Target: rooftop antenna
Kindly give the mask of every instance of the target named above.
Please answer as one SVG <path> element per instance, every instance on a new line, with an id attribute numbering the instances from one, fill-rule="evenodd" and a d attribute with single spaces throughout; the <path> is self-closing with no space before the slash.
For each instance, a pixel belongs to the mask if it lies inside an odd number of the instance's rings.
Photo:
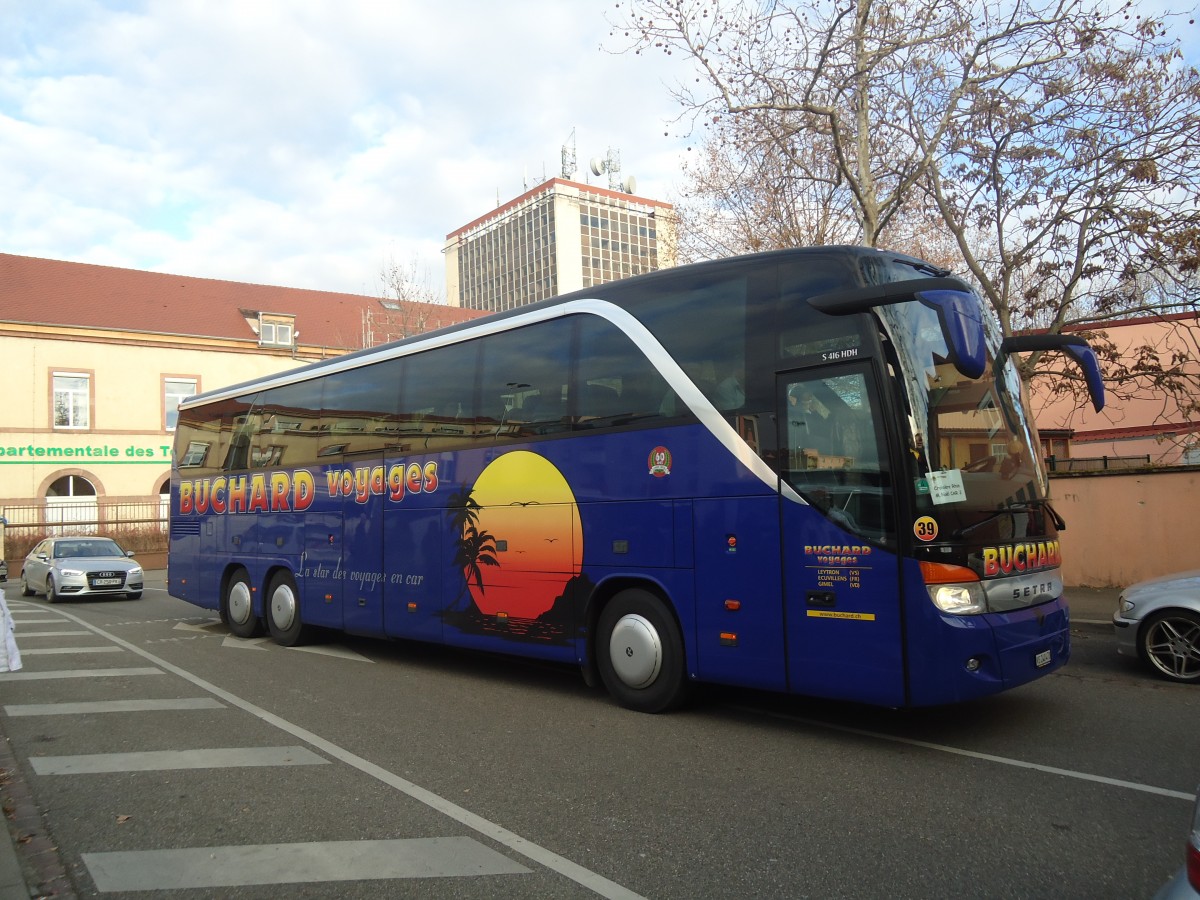
<path id="1" fill-rule="evenodd" d="M 575 129 L 573 128 L 567 140 L 562 147 L 562 164 L 561 173 L 563 178 L 567 180 L 573 180 L 577 169 L 576 150 Z"/>
<path id="2" fill-rule="evenodd" d="M 631 175 L 622 180 L 620 178 L 620 171 L 621 167 L 619 150 L 609 148 L 605 158 L 593 157 L 590 162 L 591 171 L 597 176 L 607 173 L 609 189 L 615 191 L 621 191 L 632 194 L 636 191 L 636 179 Z"/>

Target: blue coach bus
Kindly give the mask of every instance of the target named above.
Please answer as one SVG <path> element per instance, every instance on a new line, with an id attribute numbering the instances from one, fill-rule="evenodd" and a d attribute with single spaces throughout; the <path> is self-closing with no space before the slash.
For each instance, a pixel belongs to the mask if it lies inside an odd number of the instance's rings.
<path id="1" fill-rule="evenodd" d="M 168 576 L 171 595 L 217 612 L 235 635 L 251 638 L 265 630 L 284 646 L 302 642 L 313 628 L 441 643 L 576 665 L 626 707 L 655 713 L 678 705 L 696 681 L 902 707 L 953 703 L 999 692 L 1056 670 L 1069 658 L 1069 612 L 1061 594 L 1059 518 L 1048 501 L 1048 481 L 1013 352 L 1062 349 L 1078 361 L 1098 409 L 1104 393 L 1096 358 L 1081 339 L 1047 335 L 1001 339 L 996 319 L 966 283 L 918 259 L 870 248 L 830 247 L 786 250 L 657 271 L 197 396 L 181 403 L 173 459 Z"/>

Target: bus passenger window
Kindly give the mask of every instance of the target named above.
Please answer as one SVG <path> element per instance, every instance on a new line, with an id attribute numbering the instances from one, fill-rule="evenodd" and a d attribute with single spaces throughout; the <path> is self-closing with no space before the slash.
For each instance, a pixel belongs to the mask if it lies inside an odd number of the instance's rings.
<path id="1" fill-rule="evenodd" d="M 408 358 L 399 406 L 398 421 L 402 423 L 406 442 L 415 451 L 438 451 L 462 447 L 484 439 L 493 440 L 495 432 L 495 422 L 489 427 L 477 422 L 476 405 L 477 361 L 479 342 L 471 341 L 426 351 Z"/>
<path id="2" fill-rule="evenodd" d="M 663 376 L 628 336 L 606 321 L 589 316 L 580 318 L 580 335 L 576 378 L 575 429 L 633 425 L 653 425 L 664 418 L 685 415 L 688 411 Z"/>
<path id="3" fill-rule="evenodd" d="M 515 441 L 569 430 L 564 400 L 569 377 L 573 322 L 568 318 L 530 325 L 492 336 L 483 348 L 480 380 L 481 404 L 495 424 L 491 427 L 495 442 Z"/>

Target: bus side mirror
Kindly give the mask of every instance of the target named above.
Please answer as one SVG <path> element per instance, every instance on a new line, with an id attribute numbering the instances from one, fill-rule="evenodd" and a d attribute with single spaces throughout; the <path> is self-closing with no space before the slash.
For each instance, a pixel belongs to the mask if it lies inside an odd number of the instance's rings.
<path id="1" fill-rule="evenodd" d="M 1094 409 L 1097 413 L 1105 407 L 1105 393 L 1102 375 L 1096 354 L 1083 338 L 1071 335 L 1053 334 L 1011 336 L 1001 342 L 1001 357 L 1015 351 L 1022 352 L 1056 350 L 1064 353 L 1075 361 L 1082 371 Z"/>
<path id="2" fill-rule="evenodd" d="M 943 335 L 952 356 L 951 362 L 964 377 L 974 380 L 982 376 L 986 369 L 986 354 L 985 333 L 979 313 L 979 301 L 973 294 L 957 289 L 917 291 L 914 298 L 936 311 Z"/>
<path id="3" fill-rule="evenodd" d="M 973 380 L 982 376 L 986 369 L 986 347 L 985 332 L 981 318 L 980 301 L 967 284 L 958 278 L 942 276 L 907 280 L 841 290 L 810 298 L 809 303 L 814 308 L 830 315 L 844 315 L 867 311 L 876 307 L 917 300 L 937 313 L 941 331 L 951 357 L 949 361 L 965 377 Z"/>

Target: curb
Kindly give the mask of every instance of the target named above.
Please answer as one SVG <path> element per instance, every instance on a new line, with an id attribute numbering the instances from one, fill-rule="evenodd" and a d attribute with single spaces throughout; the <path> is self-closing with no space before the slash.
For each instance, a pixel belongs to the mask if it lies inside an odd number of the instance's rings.
<path id="1" fill-rule="evenodd" d="M 60 898 L 75 900 L 77 896 L 58 850 L 47 831 L 38 808 L 13 756 L 7 737 L 0 735 L 0 797 L 3 801 L 6 834 L 0 837 L 0 900 L 29 900 L 33 898 Z"/>

